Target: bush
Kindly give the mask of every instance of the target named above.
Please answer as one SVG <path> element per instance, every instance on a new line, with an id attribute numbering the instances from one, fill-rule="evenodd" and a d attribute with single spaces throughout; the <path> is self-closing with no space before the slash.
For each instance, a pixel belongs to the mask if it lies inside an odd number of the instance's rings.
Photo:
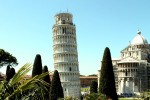
<path id="1" fill-rule="evenodd" d="M 96 81 L 92 81 L 91 85 L 90 86 L 90 94 L 95 93 L 97 93 L 97 88 L 98 86 Z"/>

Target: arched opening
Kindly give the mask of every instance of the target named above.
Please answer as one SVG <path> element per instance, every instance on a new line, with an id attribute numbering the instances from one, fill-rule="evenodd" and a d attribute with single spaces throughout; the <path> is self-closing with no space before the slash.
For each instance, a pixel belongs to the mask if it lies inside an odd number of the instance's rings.
<path id="1" fill-rule="evenodd" d="M 66 35 L 66 27 L 63 29 L 65 29 L 64 32 Z"/>
<path id="2" fill-rule="evenodd" d="M 71 71 L 71 67 L 70 66 L 69 71 Z"/>
<path id="3" fill-rule="evenodd" d="M 125 76 L 127 76 L 127 69 L 125 72 Z"/>
<path id="4" fill-rule="evenodd" d="M 65 29 L 63 27 L 62 29 L 62 33 L 64 34 L 65 33 Z"/>
<path id="5" fill-rule="evenodd" d="M 129 54 L 131 57 L 131 52 Z"/>
<path id="6" fill-rule="evenodd" d="M 62 20 L 62 24 L 65 24 L 65 20 Z"/>

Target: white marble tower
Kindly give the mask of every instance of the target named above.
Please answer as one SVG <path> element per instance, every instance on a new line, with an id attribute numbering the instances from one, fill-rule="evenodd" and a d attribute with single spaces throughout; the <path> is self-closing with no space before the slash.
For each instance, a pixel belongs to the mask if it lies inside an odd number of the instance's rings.
<path id="1" fill-rule="evenodd" d="M 64 93 L 64 96 L 67 96 L 75 98 L 80 98 L 80 93 L 81 95 L 80 88 L 80 77 L 79 79 L 80 73 L 79 75 L 78 60 L 77 46 L 76 37 L 76 28 L 74 23 L 73 22 L 73 18 L 72 14 L 68 13 L 59 13 L 55 15 L 55 23 L 52 29 L 53 31 L 53 49 L 54 53 L 53 57 L 54 61 L 54 67 L 57 71 L 58 70 L 60 77 Z"/>

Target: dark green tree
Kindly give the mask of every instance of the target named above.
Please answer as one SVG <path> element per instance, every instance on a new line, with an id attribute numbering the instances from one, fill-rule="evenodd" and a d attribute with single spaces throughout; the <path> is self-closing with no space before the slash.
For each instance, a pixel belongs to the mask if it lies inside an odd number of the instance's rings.
<path id="1" fill-rule="evenodd" d="M 59 98 L 64 98 L 64 95 L 62 86 L 60 80 L 59 74 L 57 70 L 55 70 L 53 76 L 51 84 L 50 93 L 50 100 L 57 100 Z"/>
<path id="2" fill-rule="evenodd" d="M 6 71 L 6 81 L 9 81 L 15 74 L 15 69 L 14 68 L 10 68 L 10 65 L 8 65 Z"/>
<path id="3" fill-rule="evenodd" d="M 0 49 L 0 67 L 4 66 L 5 65 L 17 65 L 18 64 L 17 61 L 16 57 L 12 56 L 10 53 L 5 51 L 6 50 Z"/>
<path id="4" fill-rule="evenodd" d="M 111 55 L 110 51 L 108 47 L 106 47 L 104 51 L 104 53 L 101 66 L 100 82 L 99 87 L 99 91 L 101 94 L 105 94 L 107 97 L 107 99 L 110 98 L 113 100 L 118 100 L 117 94 L 116 94 L 115 79 L 113 69 L 111 57 Z"/>
<path id="5" fill-rule="evenodd" d="M 9 81 L 10 79 L 10 74 L 9 73 L 10 69 L 10 65 L 8 65 L 6 69 L 6 81 Z"/>
<path id="6" fill-rule="evenodd" d="M 98 85 L 96 81 L 92 81 L 92 82 L 90 86 L 90 94 L 95 93 L 97 93 Z"/>
<path id="7" fill-rule="evenodd" d="M 49 91 L 50 90 L 50 86 L 51 83 L 49 74 L 45 76 L 44 75 L 43 80 L 49 84 L 47 87 L 46 85 L 47 90 Z M 45 65 L 42 71 L 43 73 L 48 72 L 48 67 Z M 50 92 L 46 92 L 45 97 L 49 100 L 49 93 Z"/>
<path id="8" fill-rule="evenodd" d="M 32 77 L 34 77 L 34 76 L 42 74 L 42 65 L 41 56 L 38 54 L 37 54 L 34 61 L 32 73 Z"/>
<path id="9" fill-rule="evenodd" d="M 43 78 L 44 81 L 50 84 L 51 84 L 50 78 L 49 74 L 44 77 Z M 45 65 L 42 71 L 43 73 L 48 72 L 48 67 Z"/>
<path id="10" fill-rule="evenodd" d="M 11 79 L 15 74 L 16 73 L 14 68 L 10 68 L 9 72 L 10 78 Z"/>

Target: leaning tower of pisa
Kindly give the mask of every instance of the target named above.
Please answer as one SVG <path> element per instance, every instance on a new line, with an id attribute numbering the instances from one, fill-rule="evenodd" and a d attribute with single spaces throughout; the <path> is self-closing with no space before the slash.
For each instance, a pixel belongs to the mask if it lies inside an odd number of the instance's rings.
<path id="1" fill-rule="evenodd" d="M 80 81 L 79 76 L 80 76 L 79 72 L 78 61 L 77 44 L 76 39 L 76 28 L 74 23 L 73 22 L 73 18 L 72 14 L 68 13 L 59 13 L 55 15 L 55 23 L 52 29 L 53 31 L 53 46 L 54 56 L 53 54 L 54 62 L 54 66 L 55 70 L 58 70 L 64 93 L 64 96 L 67 96 L 76 98 L 80 98 L 80 93 L 81 95 L 80 88 Z"/>

